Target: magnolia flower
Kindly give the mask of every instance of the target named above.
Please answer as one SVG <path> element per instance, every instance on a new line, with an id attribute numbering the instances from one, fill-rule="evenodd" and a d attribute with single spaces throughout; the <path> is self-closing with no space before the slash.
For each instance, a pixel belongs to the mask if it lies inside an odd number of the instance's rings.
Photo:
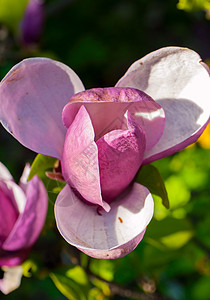
<path id="1" fill-rule="evenodd" d="M 38 238 L 44 224 L 48 205 L 48 196 L 42 181 L 36 176 L 28 183 L 27 179 L 30 169 L 29 165 L 26 165 L 22 176 L 19 185 L 15 183 L 11 175 L 5 166 L 0 162 L 0 243 L 0 266 L 7 267 L 13 267 L 21 264 L 27 257 L 32 246 Z M 11 274 L 11 268 L 5 268 L 9 270 L 3 280 L 0 280 L 0 290 L 6 293 L 12 288 L 13 289 L 14 282 L 8 279 L 8 274 Z M 18 274 L 20 274 L 19 267 L 14 270 L 18 270 Z"/>
<path id="2" fill-rule="evenodd" d="M 20 24 L 20 31 L 22 42 L 27 45 L 31 45 L 38 42 L 42 33 L 44 22 L 44 8 L 43 1 L 41 0 L 30 0 L 26 7 L 24 15 Z"/>
<path id="3" fill-rule="evenodd" d="M 180 150 L 196 140 L 209 122 L 210 107 L 209 103 L 210 81 L 207 67 L 202 63 L 198 54 L 189 49 L 174 47 L 167 47 L 151 53 L 133 64 L 113 88 L 96 88 L 85 91 L 82 82 L 72 70 L 62 63 L 45 58 L 35 58 L 27 59 L 14 66 L 2 81 L 0 88 L 0 118 L 4 127 L 25 146 L 39 153 L 58 158 L 61 163 L 62 175 L 67 183 L 58 196 L 55 205 L 55 216 L 60 233 L 68 242 L 92 257 L 101 258 L 117 258 L 126 255 L 136 247 L 143 237 L 147 226 L 153 215 L 153 199 L 146 187 L 132 181 L 142 165 L 164 157 Z"/>

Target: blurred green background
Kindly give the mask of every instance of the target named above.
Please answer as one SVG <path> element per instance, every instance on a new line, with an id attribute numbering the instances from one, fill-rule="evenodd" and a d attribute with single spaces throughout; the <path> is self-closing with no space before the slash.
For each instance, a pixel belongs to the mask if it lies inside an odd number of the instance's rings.
<path id="1" fill-rule="evenodd" d="M 159 198 L 155 197 L 155 214 L 140 245 L 134 251 L 124 258 L 111 261 L 91 259 L 67 244 L 59 234 L 56 228 L 53 213 L 53 206 L 56 194 L 52 193 L 51 183 L 46 181 L 50 198 L 48 215 L 44 229 L 29 258 L 24 264 L 24 274 L 20 288 L 6 296 L 0 293 L 0 299 L 20 299 L 33 300 L 38 299 L 53 300 L 74 299 L 78 300 L 129 299 L 143 299 L 206 300 L 210 299 L 210 152 L 210 133 L 208 128 L 200 142 L 177 154 L 154 163 L 159 170 L 165 182 L 169 197 L 170 209 L 164 208 Z M 0 78 L 2 79 L 12 66 L 26 57 L 44 56 L 58 60 L 70 66 L 80 77 L 86 88 L 113 86 L 133 62 L 152 51 L 165 46 L 181 46 L 195 49 L 208 64 L 210 57 L 210 1 L 183 0 L 178 3 L 174 0 L 126 0 L 122 1 L 106 0 L 97 1 L 91 0 L 47 0 L 43 2 L 44 22 L 41 33 L 35 43 L 24 43 L 20 24 L 24 14 L 28 0 L 0 0 Z M 26 149 L 14 139 L 0 126 L 0 161 L 6 165 L 17 181 L 26 162 L 32 162 L 36 154 Z"/>

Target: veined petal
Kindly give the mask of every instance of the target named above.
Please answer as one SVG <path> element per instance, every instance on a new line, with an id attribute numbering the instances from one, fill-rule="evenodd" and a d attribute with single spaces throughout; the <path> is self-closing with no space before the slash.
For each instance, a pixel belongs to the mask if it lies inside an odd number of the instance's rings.
<path id="1" fill-rule="evenodd" d="M 124 244 L 110 250 L 101 250 L 91 249 L 77 248 L 81 251 L 90 256 L 94 258 L 103 259 L 114 259 L 118 258 L 123 257 L 128 254 L 136 248 L 143 238 L 146 231 L 146 229 L 143 231 L 138 235 L 130 241 Z"/>
<path id="2" fill-rule="evenodd" d="M 78 199 L 78 198 L 68 185 L 60 192 L 55 204 L 55 216 L 58 228 L 61 234 L 67 242 L 73 245 L 93 257 L 100 258 L 116 258 L 124 256 L 130 252 L 135 248 L 142 238 L 145 230 L 152 217 L 153 213 L 154 205 L 152 197 L 148 190 L 140 184 L 134 183 L 131 190 L 111 203 L 111 209 L 108 213 L 103 210 L 98 213 L 96 208 L 88 205 Z"/>
<path id="3" fill-rule="evenodd" d="M 141 59 L 135 62 L 117 84 L 118 87 L 130 87 L 140 89 L 149 95 L 162 106 L 166 115 L 166 119 L 165 128 L 162 136 L 156 145 L 152 149 L 145 152 L 145 157 L 144 164 L 166 156 L 183 149 L 188 145 L 196 140 L 205 128 L 209 120 L 210 110 L 209 100 L 210 88 L 210 80 L 208 72 L 201 62 L 201 59 L 197 53 L 189 49 L 176 47 L 166 47 L 153 52 Z"/>
<path id="4" fill-rule="evenodd" d="M 91 203 L 101 205 L 105 210 L 109 210 L 109 205 L 102 200 L 99 174 L 98 151 L 96 144 L 94 141 L 94 132 L 90 117 L 86 110 L 82 105 L 74 120 L 67 132 L 64 147 L 63 156 L 61 162 L 62 168 L 62 172 L 64 179 L 82 195 L 84 199 Z"/>
<path id="5" fill-rule="evenodd" d="M 127 125 L 126 120 L 124 116 L 126 111 L 128 110 L 138 125 L 144 129 L 146 136 L 146 149 L 149 150 L 155 145 L 160 138 L 163 132 L 165 120 L 164 117 L 164 112 L 160 105 L 156 103 L 153 99 L 143 92 L 132 88 L 121 88 L 116 87 L 112 88 L 96 88 L 84 91 L 73 96 L 69 102 L 64 108 L 62 115 L 63 121 L 67 128 L 71 125 L 81 105 L 84 105 L 88 112 L 91 118 L 95 133 L 95 141 L 110 131 L 118 129 L 125 129 Z"/>
<path id="6" fill-rule="evenodd" d="M 47 211 L 48 201 L 48 196 L 44 186 L 42 182 L 38 177 L 39 176 L 34 176 L 32 180 L 28 184 L 26 191 L 26 199 L 27 199 L 24 211 L 20 214 L 18 219 L 10 234 L 2 246 L 3 250 L 11 251 L 15 251 L 19 250 L 23 248 L 27 248 L 31 247 L 38 237 L 44 224 Z"/>
<path id="7" fill-rule="evenodd" d="M 11 69 L 2 81 L 0 85 L 0 120 L 5 128 L 23 145 L 36 152 L 59 158 L 61 157 L 66 130 L 62 123 L 61 117 L 64 105 L 68 102 L 72 95 L 80 91 L 84 90 L 83 84 L 75 73 L 68 67 L 62 63 L 45 58 L 31 58 L 22 61 Z"/>
<path id="8" fill-rule="evenodd" d="M 128 130 L 114 130 L 108 133 L 101 138 L 96 142 L 98 149 L 98 153 L 100 176 L 101 187 L 103 199 L 109 201 L 115 198 L 122 193 L 125 188 L 130 184 L 136 174 L 142 163 L 145 149 L 146 145 L 145 133 L 136 124 L 133 119 L 127 111 L 128 119 L 127 124 Z"/>

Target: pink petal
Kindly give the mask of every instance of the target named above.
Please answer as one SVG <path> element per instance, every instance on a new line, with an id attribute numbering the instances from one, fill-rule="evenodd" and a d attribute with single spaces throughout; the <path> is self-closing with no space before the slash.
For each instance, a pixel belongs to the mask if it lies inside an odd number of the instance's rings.
<path id="1" fill-rule="evenodd" d="M 47 193 L 43 184 L 41 180 L 36 175 L 28 184 L 26 192 L 26 199 L 27 199 L 24 211 L 20 215 L 13 229 L 7 239 L 2 246 L 2 249 L 9 251 L 15 251 L 19 250 L 23 248 L 27 248 L 31 247 L 38 237 L 41 231 L 44 224 L 47 210 L 48 202 L 48 198 Z"/>
<path id="2" fill-rule="evenodd" d="M 149 95 L 163 107 L 166 115 L 166 120 L 164 132 L 157 144 L 150 150 L 145 153 L 145 164 L 183 149 L 188 145 L 196 140 L 205 128 L 209 120 L 210 110 L 209 100 L 210 88 L 210 80 L 208 72 L 201 62 L 200 56 L 195 52 L 186 48 L 172 47 L 166 47 L 158 50 L 149 54 L 140 60 L 135 62 L 117 84 L 118 87 L 130 87 L 140 89 Z"/>
<path id="3" fill-rule="evenodd" d="M 100 180 L 99 174 L 98 151 L 96 144 L 94 141 L 94 132 L 91 120 L 84 106 L 81 107 L 75 118 L 75 119 L 71 125 L 68 129 L 65 140 L 63 156 L 61 161 L 62 167 L 62 172 L 64 179 L 82 195 L 84 199 L 94 204 L 101 205 L 104 209 L 109 210 L 109 205 L 103 202 L 101 195 Z"/>
<path id="4" fill-rule="evenodd" d="M 123 125 L 127 123 L 123 114 L 128 110 L 137 123 L 144 129 L 146 136 L 146 148 L 151 149 L 160 138 L 163 132 L 164 126 L 164 112 L 160 105 L 155 102 L 146 94 L 138 90 L 129 88 L 118 88 L 97 88 L 88 90 L 77 94 L 73 96 L 68 104 L 64 108 L 62 116 L 64 124 L 68 128 L 73 121 L 81 105 L 85 105 L 86 108 L 91 118 L 95 133 L 96 140 L 110 131 L 118 129 L 124 129 Z"/>
<path id="5" fill-rule="evenodd" d="M 19 214 L 22 213 L 25 207 L 26 201 L 26 197 L 24 191 L 13 181 L 15 180 L 3 180 L 5 181 L 0 181 L 1 188 L 3 191 L 10 199 L 13 203 L 14 207 L 16 207 Z"/>
<path id="6" fill-rule="evenodd" d="M 15 224 L 18 217 L 19 213 L 16 206 L 14 204 L 13 199 L 10 198 L 8 194 L 9 194 L 9 190 L 7 194 L 5 191 L 5 187 L 4 189 L 1 188 L 2 184 L 2 182 L 0 182 L 0 208 L 1 206 L 0 213 L 0 248 L 10 233 L 13 228 L 14 224 Z"/>
<path id="7" fill-rule="evenodd" d="M 77 248 L 81 251 L 90 256 L 94 258 L 103 259 L 114 259 L 124 257 L 136 248 L 143 238 L 146 231 L 146 229 L 143 231 L 133 239 L 130 241 L 113 249 L 106 251 L 108 250 L 99 250 L 91 249 Z"/>
<path id="8" fill-rule="evenodd" d="M 93 207 L 86 204 L 77 197 L 68 185 L 60 192 L 55 204 L 55 216 L 58 228 L 61 234 L 67 242 L 83 251 L 92 257 L 101 258 L 116 258 L 124 256 L 130 252 L 135 248 L 142 238 L 145 230 L 152 217 L 154 206 L 152 197 L 148 190 L 140 184 L 134 183 L 134 184 L 131 190 L 111 203 L 111 209 L 108 213 L 103 210 L 98 213 L 96 207 Z"/>
<path id="9" fill-rule="evenodd" d="M 18 251 L 2 251 L 0 248 L 0 266 L 16 266 L 22 264 L 27 258 L 29 254 L 30 250 L 31 249 L 25 249 Z"/>
<path id="10" fill-rule="evenodd" d="M 115 130 L 108 133 L 97 141 L 99 164 L 100 175 L 102 195 L 105 200 L 109 201 L 117 197 L 130 184 L 137 172 L 141 165 L 143 159 L 146 143 L 145 134 L 143 130 L 140 130 L 138 126 L 133 121 L 131 116 L 128 116 L 128 130 Z"/>
<path id="11" fill-rule="evenodd" d="M 84 89 L 83 85 L 77 75 L 69 68 L 63 64 L 46 58 L 32 58 L 24 60 L 15 66 L 14 66 L 2 81 L 0 85 L 0 119 L 4 127 L 20 142 L 25 146 L 36 152 L 59 158 L 61 157 L 66 130 L 62 123 L 61 116 L 63 108 L 73 94 Z"/>

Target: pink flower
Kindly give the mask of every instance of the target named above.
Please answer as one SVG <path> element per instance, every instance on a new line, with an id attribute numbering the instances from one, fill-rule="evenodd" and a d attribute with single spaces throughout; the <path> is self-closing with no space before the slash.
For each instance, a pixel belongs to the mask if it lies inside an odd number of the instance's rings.
<path id="1" fill-rule="evenodd" d="M 0 266 L 15 266 L 21 264 L 27 257 L 32 246 L 38 238 L 44 224 L 47 210 L 48 200 L 47 193 L 43 184 L 37 175 L 29 182 L 27 182 L 27 177 L 31 168 L 27 164 L 22 175 L 19 185 L 15 183 L 11 175 L 4 165 L 0 162 L 0 242 Z M 1 289 L 1 282 L 0 287 Z"/>
<path id="2" fill-rule="evenodd" d="M 168 47 L 153 52 L 133 64 L 126 73 L 113 88 L 101 88 L 84 91 L 84 86 L 76 74 L 64 64 L 45 58 L 37 58 L 27 59 L 12 68 L 0 84 L 0 118 L 4 127 L 25 146 L 39 153 L 57 158 L 61 161 L 62 173 L 67 184 L 58 196 L 55 206 L 55 213 L 58 229 L 67 241 L 89 255 L 98 258 L 117 258 L 126 255 L 136 247 L 143 237 L 147 226 L 153 216 L 153 198 L 145 187 L 132 181 L 142 165 L 164 157 L 182 149 L 197 139 L 208 123 L 210 107 L 209 102 L 210 80 L 206 67 L 204 67 L 198 54 L 188 48 Z"/>

